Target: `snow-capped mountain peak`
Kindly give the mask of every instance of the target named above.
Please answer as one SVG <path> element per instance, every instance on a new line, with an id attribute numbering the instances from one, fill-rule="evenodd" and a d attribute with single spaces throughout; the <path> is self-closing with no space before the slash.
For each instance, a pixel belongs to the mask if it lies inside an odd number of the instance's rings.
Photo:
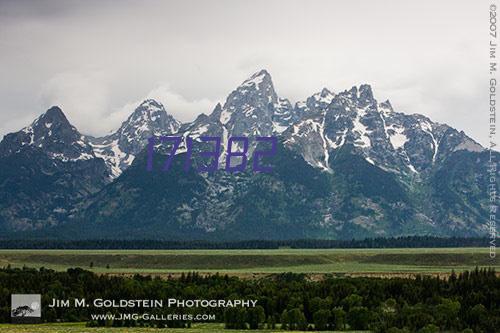
<path id="1" fill-rule="evenodd" d="M 250 77 L 234 90 L 230 93 L 221 109 L 213 111 L 219 116 L 220 122 L 228 132 L 235 136 L 240 136 L 245 135 L 249 136 L 260 135 L 268 135 L 273 132 L 273 124 L 272 124 L 275 106 L 284 105 L 285 103 L 279 99 L 275 91 L 271 77 L 266 70 L 261 70 Z"/>
<path id="2" fill-rule="evenodd" d="M 58 106 L 53 106 L 44 113 L 37 118 L 28 126 L 21 130 L 26 133 L 31 133 L 32 141 L 37 141 L 41 139 L 41 137 L 47 136 L 51 136 L 53 131 L 57 129 L 65 131 L 72 131 L 76 129 L 71 125 L 62 111 Z"/>
<path id="3" fill-rule="evenodd" d="M 315 101 L 316 101 L 316 105 L 318 105 L 322 103 L 326 104 L 330 104 L 332 101 L 335 95 L 331 91 L 326 88 L 324 88 L 319 92 L 317 93 L 312 96 Z"/>
<path id="4" fill-rule="evenodd" d="M 166 112 L 165 107 L 158 101 L 151 99 L 147 99 L 141 103 L 120 127 L 116 132 L 101 138 L 90 138 L 95 154 L 99 157 L 103 158 L 111 171 L 112 177 L 118 177 L 124 169 L 131 165 L 137 154 L 146 146 L 148 138 L 154 135 L 169 135 L 177 132 L 182 124 Z"/>
<path id="5" fill-rule="evenodd" d="M 133 141 L 131 137 L 138 137 L 141 141 L 146 136 L 150 137 L 152 135 L 163 132 L 167 129 L 169 133 L 174 133 L 180 128 L 180 123 L 167 113 L 164 106 L 161 103 L 151 99 L 149 99 L 142 102 L 122 125 L 117 131 L 122 136 L 126 136 L 128 142 Z"/>
<path id="6" fill-rule="evenodd" d="M 150 111 L 160 111 L 164 110 L 164 108 L 163 104 L 153 99 L 146 99 L 137 107 L 146 109 Z"/>
<path id="7" fill-rule="evenodd" d="M 31 147 L 43 151 L 51 158 L 65 162 L 91 159 L 95 157 L 91 146 L 84 136 L 79 133 L 75 127 L 71 125 L 61 109 L 57 106 L 53 106 L 35 120 L 28 126 L 17 132 L 8 134 L 5 136 L 0 145 L 0 155 L 4 156 L 19 152 L 22 148 Z"/>
<path id="8" fill-rule="evenodd" d="M 261 85 L 262 83 L 269 84 L 271 81 L 271 77 L 267 70 L 263 69 L 259 71 L 250 76 L 250 78 L 246 79 L 242 84 L 241 86 L 252 86 L 258 89 Z"/>
<path id="9" fill-rule="evenodd" d="M 316 111 L 319 109 L 323 109 L 327 107 L 333 100 L 336 95 L 326 88 L 324 88 L 320 91 L 307 98 L 305 102 L 300 102 L 296 103 L 296 108 L 301 109 L 301 113 L 308 113 Z"/>
<path id="10" fill-rule="evenodd" d="M 386 100 L 386 101 L 379 103 L 378 108 L 379 112 L 384 116 L 386 117 L 390 115 L 394 110 L 389 100 Z"/>
<path id="11" fill-rule="evenodd" d="M 367 84 L 361 84 L 358 91 L 359 95 L 358 98 L 366 103 L 371 102 L 374 100 L 373 92 L 371 86 Z"/>
<path id="12" fill-rule="evenodd" d="M 328 98 L 327 103 L 318 103 L 326 93 L 316 93 L 303 102 L 295 105 L 302 115 L 301 119 L 284 132 L 286 142 L 289 147 L 300 152 L 309 164 L 327 170 L 330 166 L 329 156 L 346 144 L 350 145 L 369 162 L 382 168 L 399 174 L 424 172 L 430 170 L 438 159 L 444 159 L 456 150 L 481 151 L 482 147 L 464 134 L 446 125 L 435 123 L 426 117 L 417 114 L 411 115 L 395 112 L 389 101 L 378 103 L 374 97 L 371 85 L 364 84 Z"/>
<path id="13" fill-rule="evenodd" d="M 243 103 L 257 107 L 271 103 L 278 103 L 278 97 L 275 91 L 271 76 L 266 70 L 262 70 L 249 77 L 229 95 L 223 108 L 232 111 L 239 105 Z"/>
<path id="14" fill-rule="evenodd" d="M 125 123 L 131 123 L 132 121 L 137 122 L 154 122 L 158 118 L 162 116 L 166 111 L 164 106 L 159 102 L 155 100 L 151 99 L 147 99 L 142 102 L 134 111 L 129 117 Z"/>

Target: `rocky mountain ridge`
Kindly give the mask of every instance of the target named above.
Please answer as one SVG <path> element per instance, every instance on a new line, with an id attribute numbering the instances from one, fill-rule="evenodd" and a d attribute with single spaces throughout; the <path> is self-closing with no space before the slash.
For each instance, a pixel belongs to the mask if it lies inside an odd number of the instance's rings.
<path id="1" fill-rule="evenodd" d="M 377 102 L 369 85 L 362 85 L 336 94 L 325 88 L 303 101 L 293 104 L 277 95 L 269 72 L 261 69 L 229 94 L 225 102 L 217 105 L 210 114 L 200 114 L 192 123 L 182 124 L 169 115 L 162 104 L 153 100 L 143 101 L 115 133 L 99 138 L 82 135 L 68 121 L 60 109 L 53 107 L 27 127 L 18 132 L 6 135 L 0 144 L 0 159 L 9 176 L 3 180 L 21 192 L 16 192 L 5 186 L 0 188 L 0 195 L 6 199 L 0 208 L 0 228 L 11 231 L 38 230 L 43 234 L 49 229 L 58 228 L 103 230 L 92 237 L 105 237 L 107 233 L 123 237 L 133 234 L 144 236 L 180 237 L 200 239 L 213 237 L 236 238 L 328 238 L 439 233 L 446 235 L 477 235 L 486 232 L 480 221 L 487 213 L 485 190 L 480 185 L 485 181 L 486 173 L 481 171 L 487 151 L 466 134 L 417 114 L 409 115 L 394 111 L 389 101 Z M 173 134 L 196 139 L 202 136 L 222 137 L 224 160 L 226 138 L 234 136 L 277 136 L 280 140 L 278 156 L 270 162 L 277 170 L 270 175 L 256 174 L 249 171 L 235 174 L 184 174 L 174 168 L 171 174 L 145 173 L 145 146 L 150 136 Z M 41 185 L 35 190 L 28 184 L 34 179 L 43 182 L 47 175 L 55 176 L 57 187 Z M 46 205 L 34 196 L 39 194 L 44 191 Z M 32 160 L 40 161 L 41 168 L 33 168 Z M 29 170 L 26 174 L 15 170 Z"/>

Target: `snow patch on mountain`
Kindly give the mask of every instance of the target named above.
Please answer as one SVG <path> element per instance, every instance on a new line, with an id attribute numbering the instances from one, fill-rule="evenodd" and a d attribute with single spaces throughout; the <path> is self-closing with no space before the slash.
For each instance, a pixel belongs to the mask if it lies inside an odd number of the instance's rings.
<path id="1" fill-rule="evenodd" d="M 474 141 L 469 139 L 470 140 L 465 140 L 455 147 L 454 151 L 465 150 L 473 152 L 481 152 L 485 150 L 483 147 Z"/>
<path id="2" fill-rule="evenodd" d="M 428 121 L 422 121 L 424 122 L 420 122 L 420 126 L 423 131 L 427 133 L 431 137 L 432 141 L 432 145 L 433 153 L 432 162 L 435 163 L 437 154 L 438 153 L 439 145 L 437 140 L 433 133 L 432 124 Z"/>
<path id="3" fill-rule="evenodd" d="M 352 131 L 358 135 L 358 139 L 353 143 L 356 143 L 354 144 L 363 148 L 367 148 L 371 146 L 371 141 L 369 136 L 370 132 L 367 128 L 361 121 L 362 117 L 366 114 L 365 110 L 361 109 L 357 114 L 356 118 L 353 121 L 353 129 Z"/>
<path id="4" fill-rule="evenodd" d="M 403 127 L 389 126 L 391 127 L 387 127 L 390 141 L 394 149 L 396 150 L 404 148 L 405 143 L 408 141 L 408 137 L 404 134 L 405 128 Z"/>

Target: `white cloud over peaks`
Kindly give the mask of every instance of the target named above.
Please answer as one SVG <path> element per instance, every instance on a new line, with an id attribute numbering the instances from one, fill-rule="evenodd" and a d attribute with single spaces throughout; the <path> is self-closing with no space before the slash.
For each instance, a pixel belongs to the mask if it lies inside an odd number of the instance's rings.
<path id="1" fill-rule="evenodd" d="M 178 120 L 182 122 L 186 122 L 194 120 L 199 114 L 203 113 L 207 114 L 211 112 L 216 105 L 218 101 L 205 98 L 189 100 L 183 96 L 171 90 L 168 85 L 161 85 L 149 93 L 146 98 L 154 99 L 162 103 L 165 107 L 168 113 L 174 116 Z"/>
<path id="2" fill-rule="evenodd" d="M 167 111 L 183 122 L 191 120 L 200 112 L 210 113 L 216 103 L 256 70 L 264 67 L 271 73 L 278 94 L 293 101 L 302 100 L 326 86 L 337 93 L 364 82 L 372 85 L 378 99 L 390 99 L 396 110 L 408 113 L 422 113 L 439 122 L 444 122 L 464 131 L 483 144 L 488 143 L 488 54 L 485 50 L 489 36 L 485 32 L 485 10 L 477 1 L 435 0 L 384 0 L 363 2 L 348 0 L 290 0 L 286 2 L 275 0 L 236 1 L 232 0 L 202 1 L 177 0 L 161 1 L 122 1 L 119 7 L 112 0 L 63 1 L 0 1 L 0 46 L 0 93 L 0 134 L 18 130 L 53 104 L 61 106 L 71 122 L 84 133 L 102 135 L 119 126 L 142 99 L 150 96 L 164 103 Z M 241 24 L 255 21 L 256 16 L 259 24 Z"/>
<path id="3" fill-rule="evenodd" d="M 70 71 L 57 74 L 48 80 L 41 88 L 40 97 L 43 110 L 45 110 L 52 106 L 60 106 L 70 122 L 81 132 L 87 134 L 97 134 L 106 130 L 107 126 L 106 122 L 102 122 L 108 107 L 108 87 L 106 79 L 102 73 L 98 71 Z"/>
<path id="4" fill-rule="evenodd" d="M 103 121 L 109 128 L 105 131 L 108 133 L 117 129 L 145 99 L 153 99 L 163 104 L 167 112 L 180 122 L 188 122 L 194 120 L 199 114 L 203 113 L 207 114 L 211 112 L 217 103 L 217 101 L 211 100 L 206 98 L 190 100 L 178 93 L 170 89 L 169 84 L 163 84 L 152 90 L 144 97 L 128 103 L 114 112 L 110 113 Z"/>
<path id="5" fill-rule="evenodd" d="M 217 102 L 206 98 L 198 99 L 189 99 L 171 89 L 169 84 L 162 84 L 152 90 L 143 97 L 127 103 L 120 107 L 111 107 L 109 102 L 110 98 L 109 80 L 99 71 L 87 70 L 89 71 L 71 71 L 59 73 L 47 81 L 42 87 L 40 93 L 41 104 L 45 110 L 52 106 L 56 105 L 62 108 L 69 121 L 82 133 L 98 136 L 105 135 L 117 129 L 130 115 L 144 99 L 155 99 L 164 105 L 168 113 L 181 122 L 193 121 L 201 113 L 210 113 L 215 106 Z M 27 119 L 37 115 L 30 115 Z"/>

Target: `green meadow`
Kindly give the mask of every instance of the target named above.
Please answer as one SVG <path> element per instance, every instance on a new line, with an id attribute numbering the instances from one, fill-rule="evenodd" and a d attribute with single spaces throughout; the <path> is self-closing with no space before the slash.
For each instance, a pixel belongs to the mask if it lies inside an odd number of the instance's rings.
<path id="1" fill-rule="evenodd" d="M 274 273 L 290 272 L 299 273 L 344 273 L 349 274 L 372 273 L 449 273 L 453 269 L 457 271 L 470 270 L 478 266 L 500 268 L 500 259 L 490 259 L 488 248 L 426 248 L 410 249 L 287 249 L 265 250 L 0 250 L 0 266 L 20 267 L 24 266 L 37 268 L 42 267 L 58 270 L 65 270 L 71 267 L 79 267 L 99 273 L 156 273 L 161 274 L 193 271 L 211 273 L 218 272 L 231 274 Z"/>

